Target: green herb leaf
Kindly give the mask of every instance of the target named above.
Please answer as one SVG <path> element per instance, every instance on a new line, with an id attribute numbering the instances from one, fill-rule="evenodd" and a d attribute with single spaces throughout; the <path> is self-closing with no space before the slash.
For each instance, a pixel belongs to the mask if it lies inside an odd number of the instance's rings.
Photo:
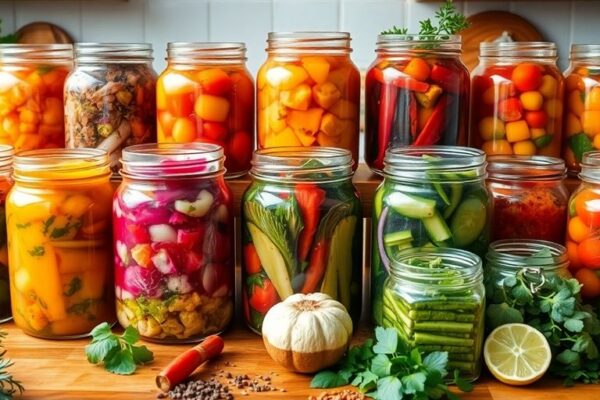
<path id="1" fill-rule="evenodd" d="M 384 377 L 390 375 L 392 364 L 387 355 L 383 354 L 379 354 L 371 361 L 371 372 L 379 377 Z"/>
<path id="2" fill-rule="evenodd" d="M 398 347 L 398 334 L 394 328 L 390 328 L 376 327 L 375 331 L 375 335 L 378 343 L 373 346 L 373 352 L 377 354 L 391 354 L 396 352 Z"/>
<path id="3" fill-rule="evenodd" d="M 419 22 L 420 28 L 419 35 L 423 35 L 423 36 L 444 34 L 451 35 L 455 34 L 468 27 L 469 24 L 465 16 L 457 12 L 456 8 L 451 0 L 447 0 L 434 15 L 437 22 L 437 26 L 429 19 L 423 20 Z M 394 26 L 393 28 L 381 32 L 382 35 L 391 34 L 397 34 L 406 35 L 408 32 L 406 28 L 401 28 Z"/>
<path id="4" fill-rule="evenodd" d="M 132 346 L 131 351 L 132 349 L 132 354 L 135 364 L 145 364 L 151 362 L 153 359 L 153 353 L 145 346 Z"/>
<path id="5" fill-rule="evenodd" d="M 418 372 L 402 377 L 401 381 L 403 389 L 406 394 L 415 394 L 424 391 L 425 387 L 426 375 L 424 372 Z"/>
<path id="6" fill-rule="evenodd" d="M 69 297 L 71 296 L 80 290 L 81 290 L 82 286 L 83 286 L 82 281 L 78 276 L 75 276 L 69 283 L 67 290 L 64 293 L 65 296 Z"/>
<path id="7" fill-rule="evenodd" d="M 118 340 L 112 337 L 107 338 L 107 339 L 94 342 L 86 346 L 85 351 L 88 361 L 91 363 L 97 364 L 98 363 L 105 359 L 109 352 L 114 348 L 118 348 L 119 346 Z"/>
<path id="8" fill-rule="evenodd" d="M 381 379 L 377 382 L 377 392 L 376 399 L 387 400 L 400 400 L 403 398 L 402 393 L 402 384 L 400 380 L 396 377 L 388 376 Z"/>
<path id="9" fill-rule="evenodd" d="M 460 372 L 459 370 L 454 370 L 454 382 L 459 389 L 464 392 L 471 392 L 473 389 L 473 385 L 472 383 L 467 381 L 461 377 Z"/>
<path id="10" fill-rule="evenodd" d="M 564 324 L 565 328 L 571 332 L 581 332 L 583 329 L 584 325 L 583 321 L 575 319 L 570 318 L 566 320 L 565 320 Z"/>
<path id="11" fill-rule="evenodd" d="M 577 162 L 581 162 L 584 153 L 590 151 L 594 150 L 592 142 L 588 136 L 584 133 L 579 133 L 574 135 L 569 138 L 569 148 L 573 151 L 575 158 Z"/>
<path id="12" fill-rule="evenodd" d="M 125 342 L 131 345 L 135 344 L 139 339 L 140 337 L 139 332 L 132 326 L 128 326 L 125 330 L 121 337 Z"/>
<path id="13" fill-rule="evenodd" d="M 330 371 L 321 371 L 315 375 L 311 381 L 310 387 L 315 388 L 330 388 L 342 386 L 347 385 L 349 382 L 341 377 L 337 373 Z"/>
<path id="14" fill-rule="evenodd" d="M 36 246 L 27 252 L 32 256 L 35 257 L 40 257 L 44 255 L 45 254 L 45 250 L 44 246 Z"/>
<path id="15" fill-rule="evenodd" d="M 439 372 L 440 377 L 447 375 L 446 367 L 448 362 L 448 352 L 433 352 L 426 355 L 423 359 L 423 364 L 430 372 L 435 371 Z"/>
<path id="16" fill-rule="evenodd" d="M 494 329 L 499 326 L 506 324 L 513 323 L 523 323 L 523 317 L 521 312 L 505 303 L 499 304 L 492 304 L 487 307 L 486 314 L 486 321 L 490 329 Z"/>
<path id="17" fill-rule="evenodd" d="M 108 353 L 104 359 L 104 366 L 106 370 L 112 373 L 122 375 L 129 375 L 136 371 L 136 365 L 133 359 L 132 352 L 127 349 L 120 349 L 119 347 L 115 347 Z"/>

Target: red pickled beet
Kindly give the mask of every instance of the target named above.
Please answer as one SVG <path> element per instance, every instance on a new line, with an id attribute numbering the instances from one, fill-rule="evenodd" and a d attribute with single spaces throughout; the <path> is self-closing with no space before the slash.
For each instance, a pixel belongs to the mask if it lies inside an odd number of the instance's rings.
<path id="1" fill-rule="evenodd" d="M 226 127 L 223 123 L 215 122 L 204 122 L 203 127 L 203 136 L 210 139 L 221 142 L 225 140 L 227 136 L 228 132 Z"/>
<path id="2" fill-rule="evenodd" d="M 205 225 L 201 225 L 196 228 L 186 229 L 179 229 L 177 232 L 177 243 L 187 249 L 191 249 L 195 246 L 202 243 L 206 229 Z"/>
<path id="3" fill-rule="evenodd" d="M 498 104 L 498 110 L 499 118 L 507 122 L 518 121 L 522 116 L 522 107 L 519 99 L 515 98 L 509 98 L 502 101 Z"/>
<path id="4" fill-rule="evenodd" d="M 527 111 L 525 114 L 525 120 L 530 128 L 537 128 L 535 129 L 545 128 L 548 121 L 548 117 L 545 111 Z"/>

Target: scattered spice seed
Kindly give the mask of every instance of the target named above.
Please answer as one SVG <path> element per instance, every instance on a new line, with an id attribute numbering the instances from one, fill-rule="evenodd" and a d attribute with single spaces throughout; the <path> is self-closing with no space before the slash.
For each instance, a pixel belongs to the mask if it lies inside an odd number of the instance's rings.
<path id="1" fill-rule="evenodd" d="M 351 390 L 345 390 L 341 391 L 334 391 L 330 392 L 330 391 L 320 393 L 318 396 L 309 396 L 307 400 L 364 400 L 365 396 L 361 393 Z"/>

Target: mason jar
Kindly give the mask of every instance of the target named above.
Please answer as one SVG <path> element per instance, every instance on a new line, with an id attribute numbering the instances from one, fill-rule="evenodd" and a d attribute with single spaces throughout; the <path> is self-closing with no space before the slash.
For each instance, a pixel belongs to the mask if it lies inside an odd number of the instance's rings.
<path id="1" fill-rule="evenodd" d="M 252 181 L 242 199 L 242 285 L 245 319 L 251 329 L 260 334 L 264 316 L 273 305 L 295 293 L 322 292 L 341 302 L 346 308 L 356 323 L 359 319 L 361 308 L 362 278 L 362 223 L 361 208 L 357 192 L 352 182 L 352 154 L 347 150 L 327 147 L 319 148 L 283 147 L 259 150 L 254 153 L 251 172 Z"/>
<path id="2" fill-rule="evenodd" d="M 0 44 L 0 144 L 12 145 L 16 151 L 46 148 L 61 148 L 65 146 L 65 139 L 63 89 L 65 79 L 72 66 L 73 60 L 73 50 L 71 44 Z"/>
<path id="3" fill-rule="evenodd" d="M 463 378 L 472 381 L 476 380 L 480 375 L 482 345 L 484 337 L 485 295 L 481 258 L 467 251 L 448 248 L 430 248 L 428 249 L 412 249 L 404 252 L 390 263 L 390 273 L 385 282 L 383 296 L 383 326 L 395 328 L 403 342 L 410 347 L 415 347 L 424 352 L 443 351 L 448 353 L 448 369 L 459 370 Z"/>
<path id="4" fill-rule="evenodd" d="M 115 196 L 113 207 L 113 228 L 117 317 L 123 327 L 134 326 L 145 340 L 170 343 L 199 341 L 209 335 L 224 331 L 232 319 L 234 306 L 234 243 L 232 195 L 224 180 L 223 149 L 218 145 L 203 143 L 173 144 L 172 143 L 135 145 L 124 149 L 122 161 L 122 182 Z"/>
<path id="5" fill-rule="evenodd" d="M 491 207 L 490 197 L 485 186 L 486 170 L 486 155 L 480 150 L 463 147 L 437 146 L 414 147 L 388 149 L 384 163 L 384 180 L 377 189 L 374 197 L 372 222 L 371 287 L 373 319 L 378 324 L 382 323 L 383 283 L 389 274 L 390 263 L 407 249 L 446 247 L 464 249 L 481 256 L 486 252 L 489 242 Z"/>
<path id="6" fill-rule="evenodd" d="M 493 156 L 488 158 L 488 187 L 493 199 L 492 234 L 492 240 L 509 239 L 534 239 L 545 240 L 562 243 L 564 239 L 567 212 L 568 192 L 564 184 L 566 173 L 564 161 L 557 158 L 541 156 Z"/>
<path id="7" fill-rule="evenodd" d="M 65 112 L 66 148 L 100 148 L 108 153 L 114 175 L 118 173 L 121 152 L 124 147 L 134 144 L 156 142 L 156 118 L 155 95 L 156 74 L 152 67 L 152 45 L 144 43 L 76 43 L 75 48 L 75 67 L 65 81 Z"/>
<path id="8" fill-rule="evenodd" d="M 489 155 L 540 155 L 560 157 L 563 108 L 563 78 L 556 65 L 557 55 L 557 44 L 550 42 L 481 42 L 479 57 L 481 63 L 472 71 L 469 146 L 483 149 Z"/>
<path id="9" fill-rule="evenodd" d="M 412 35 L 380 34 L 378 38 L 376 51 L 377 57 L 370 67 L 366 77 L 365 158 L 367 165 L 376 172 L 381 174 L 386 150 L 409 146 L 454 145 L 466 145 L 469 86 L 469 72 L 461 60 L 461 37 L 457 35 L 430 36 Z"/>
<path id="10" fill-rule="evenodd" d="M 231 178 L 243 175 L 249 170 L 254 144 L 254 83 L 252 77 L 246 67 L 246 47 L 244 43 L 229 43 L 225 42 L 195 43 L 176 42 L 167 44 L 167 66 L 157 81 L 158 143 L 181 143 L 200 142 L 217 144 L 223 147 L 225 156 L 226 177 Z"/>
<path id="11" fill-rule="evenodd" d="M 258 72 L 257 81 L 257 126 L 258 148 L 297 146 L 309 147 L 314 146 L 335 147 L 351 151 L 356 168 L 358 163 L 360 90 L 360 77 L 358 69 L 351 59 L 350 34 L 346 32 L 271 32 L 268 36 L 267 59 Z"/>
<path id="12" fill-rule="evenodd" d="M 21 152 L 14 156 L 13 169 L 14 185 L 6 200 L 10 287 L 13 318 L 17 327 L 30 335 L 45 338 L 70 338 L 87 336 L 94 327 L 102 322 L 112 323 L 114 319 L 114 307 L 111 240 L 111 210 L 113 189 L 109 179 L 111 175 L 107 153 L 98 149 L 47 149 Z"/>
<path id="13" fill-rule="evenodd" d="M 11 319 L 10 292 L 8 261 L 8 246 L 6 230 L 6 218 L 5 205 L 6 197 L 12 185 L 12 178 L 11 176 L 12 168 L 13 148 L 8 145 L 0 144 L 0 324 Z"/>

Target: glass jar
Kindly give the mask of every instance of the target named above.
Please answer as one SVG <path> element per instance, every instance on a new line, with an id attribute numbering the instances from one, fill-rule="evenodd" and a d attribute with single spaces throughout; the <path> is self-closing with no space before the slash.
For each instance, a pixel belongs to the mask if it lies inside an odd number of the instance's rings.
<path id="1" fill-rule="evenodd" d="M 579 175 L 581 182 L 579 186 L 572 194 L 569 200 L 566 245 L 571 270 L 576 278 L 582 283 L 581 294 L 588 301 L 600 297 L 600 276 L 597 272 L 600 268 L 600 242 L 597 232 L 600 227 L 600 151 L 584 153 L 581 164 L 581 171 Z"/>
<path id="2" fill-rule="evenodd" d="M 350 59 L 350 34 L 346 32 L 301 32 L 281 33 L 271 32 L 268 36 L 268 58 L 259 70 L 257 79 L 258 149 L 287 146 L 321 146 L 342 148 L 351 151 L 356 168 L 358 161 L 360 90 L 360 77 L 358 69 Z"/>
<path id="3" fill-rule="evenodd" d="M 18 153 L 14 158 L 14 185 L 7 198 L 6 203 L 10 282 L 13 317 L 16 325 L 27 334 L 45 338 L 74 338 L 88 335 L 92 328 L 102 322 L 112 322 L 114 317 L 110 230 L 111 226 L 111 209 L 113 190 L 109 180 L 110 171 L 107 153 L 98 149 L 45 149 Z"/>
<path id="4" fill-rule="evenodd" d="M 135 326 L 144 339 L 160 342 L 196 342 L 209 335 L 224 331 L 232 318 L 234 306 L 234 239 L 232 195 L 224 180 L 223 149 L 218 145 L 203 143 L 173 144 L 164 143 L 130 146 L 123 151 L 121 176 L 123 180 L 115 196 L 113 214 L 117 318 L 123 327 Z"/>
<path id="5" fill-rule="evenodd" d="M 493 156 L 488 158 L 488 185 L 493 201 L 492 232 L 492 240 L 509 239 L 533 239 L 546 240 L 560 243 L 564 241 L 568 196 L 568 192 L 564 184 L 566 173 L 564 161 L 558 158 L 539 156 Z"/>
<path id="6" fill-rule="evenodd" d="M 251 171 L 252 181 L 242 198 L 242 276 L 245 319 L 251 329 L 260 334 L 264 316 L 273 305 L 295 293 L 323 292 L 340 301 L 346 308 L 356 323 L 359 319 L 361 308 L 362 278 L 362 223 L 361 210 L 358 194 L 352 182 L 352 157 L 350 151 L 333 148 L 324 148 L 283 147 L 255 151 Z"/>
<path id="7" fill-rule="evenodd" d="M 65 82 L 65 112 L 66 148 L 98 148 L 108 152 L 113 173 L 118 173 L 122 148 L 130 145 L 156 141 L 156 119 L 155 96 L 156 74 L 152 68 L 152 45 L 142 43 L 123 44 L 118 43 L 77 43 L 75 47 L 75 67 Z"/>
<path id="8" fill-rule="evenodd" d="M 483 149 L 489 155 L 542 155 L 560 157 L 563 107 L 563 78 L 556 65 L 557 51 L 555 43 L 547 42 L 482 42 L 480 46 L 479 65 L 472 71 L 469 146 Z"/>
<path id="9" fill-rule="evenodd" d="M 600 45 L 571 44 L 570 65 L 564 73 L 565 79 L 565 91 L 564 100 L 565 108 L 563 157 L 570 172 L 579 172 L 584 152 L 600 148 Z"/>
<path id="10" fill-rule="evenodd" d="M 370 67 L 366 78 L 365 157 L 366 162 L 373 171 L 381 174 L 386 150 L 409 146 L 454 145 L 465 145 L 470 80 L 468 70 L 460 59 L 461 51 L 461 36 L 438 36 L 392 35 L 384 34 L 378 36 L 377 49 L 377 58 Z"/>
<path id="11" fill-rule="evenodd" d="M 485 294 L 481 258 L 465 250 L 442 248 L 410 249 L 390 263 L 390 276 L 386 279 L 383 295 L 383 327 L 394 327 L 404 343 L 425 352 L 444 351 L 448 353 L 448 369 L 459 370 L 463 378 L 472 381 L 476 380 L 480 375 L 482 345 L 484 337 Z"/>
<path id="12" fill-rule="evenodd" d="M 63 89 L 65 79 L 72 66 L 73 55 L 72 45 L 68 44 L 35 45 L 29 44 L 0 44 L 0 144 L 12 145 L 16 151 L 46 148 L 62 148 L 65 144 Z"/>
<path id="13" fill-rule="evenodd" d="M 8 262 L 8 248 L 6 230 L 6 222 L 5 203 L 6 197 L 12 185 L 12 179 L 11 177 L 13 150 L 12 146 L 0 144 L 0 323 L 5 322 L 11 319 L 10 292 Z"/>
<path id="14" fill-rule="evenodd" d="M 215 43 L 168 43 L 167 67 L 160 76 L 157 83 L 158 143 L 178 143 L 203 142 L 221 145 L 225 153 L 225 166 L 228 178 L 244 175 L 249 169 L 254 145 L 254 85 L 252 77 L 246 67 L 246 48 L 244 43 Z"/>
<path id="15" fill-rule="evenodd" d="M 437 146 L 396 148 L 388 150 L 384 162 L 384 179 L 376 191 L 373 205 L 371 283 L 373 318 L 378 325 L 382 323 L 383 283 L 388 276 L 391 261 L 400 256 L 404 250 L 412 248 L 423 248 L 448 247 L 464 249 L 482 256 L 488 248 L 491 211 L 490 197 L 485 186 L 486 170 L 485 154 L 480 150 L 463 147 Z"/>

